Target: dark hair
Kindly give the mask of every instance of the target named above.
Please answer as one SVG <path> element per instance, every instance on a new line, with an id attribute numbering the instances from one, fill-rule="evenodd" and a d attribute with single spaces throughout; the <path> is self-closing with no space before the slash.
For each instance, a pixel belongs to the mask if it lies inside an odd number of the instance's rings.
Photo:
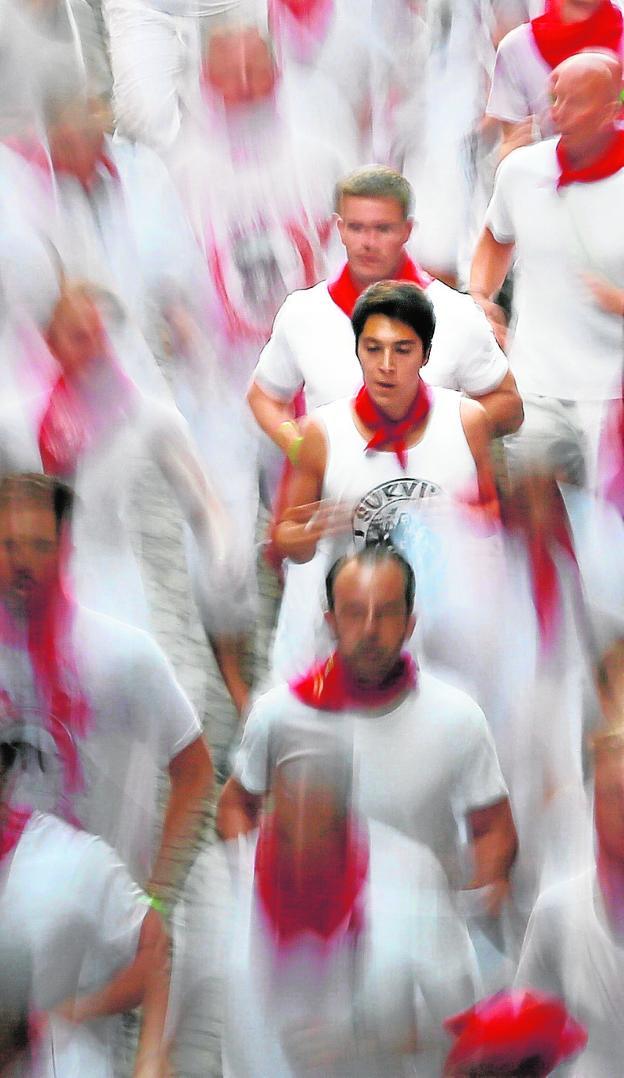
<path id="1" fill-rule="evenodd" d="M 413 206 L 413 193 L 409 182 L 398 172 L 386 165 L 368 165 L 359 168 L 349 174 L 336 184 L 334 196 L 336 213 L 340 214 L 343 198 L 348 197 L 386 198 L 396 201 L 400 206 L 405 220 L 410 216 Z"/>
<path id="2" fill-rule="evenodd" d="M 327 575 L 325 585 L 328 611 L 334 611 L 334 594 L 336 579 L 344 567 L 351 562 L 355 562 L 360 565 L 375 564 L 383 564 L 389 561 L 394 562 L 401 571 L 404 581 L 404 592 L 407 615 L 412 612 L 415 596 L 415 577 L 413 569 L 407 560 L 397 551 L 392 547 L 386 544 L 369 545 L 355 554 L 346 554 L 335 562 Z"/>
<path id="3" fill-rule="evenodd" d="M 56 520 L 57 532 L 61 530 L 63 523 L 71 521 L 74 499 L 73 489 L 57 478 L 36 473 L 8 474 L 0 479 L 0 510 L 7 504 L 22 502 L 42 504 L 53 509 Z"/>
<path id="4" fill-rule="evenodd" d="M 356 351 L 367 319 L 374 315 L 384 315 L 390 319 L 402 322 L 410 326 L 421 340 L 425 355 L 429 354 L 435 328 L 436 320 L 433 305 L 421 287 L 411 282 L 382 281 L 369 286 L 358 299 L 355 305 L 351 320 L 356 340 Z"/>

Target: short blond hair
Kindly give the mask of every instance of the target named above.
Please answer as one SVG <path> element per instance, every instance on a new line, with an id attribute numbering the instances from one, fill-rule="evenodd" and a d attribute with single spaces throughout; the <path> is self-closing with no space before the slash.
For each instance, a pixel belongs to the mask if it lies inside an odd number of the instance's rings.
<path id="1" fill-rule="evenodd" d="M 400 205 L 403 215 L 406 219 L 411 215 L 413 208 L 413 193 L 410 184 L 399 172 L 387 166 L 381 165 L 372 165 L 359 168 L 349 174 L 337 183 L 335 190 L 335 212 L 340 213 L 342 201 L 345 197 L 386 198 L 394 200 Z"/>

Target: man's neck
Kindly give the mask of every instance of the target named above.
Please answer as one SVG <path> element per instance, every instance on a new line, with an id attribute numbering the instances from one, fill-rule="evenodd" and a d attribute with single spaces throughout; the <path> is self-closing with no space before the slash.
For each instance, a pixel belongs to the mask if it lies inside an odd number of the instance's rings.
<path id="1" fill-rule="evenodd" d="M 571 164 L 575 168 L 583 168 L 591 166 L 606 151 L 616 134 L 616 128 L 610 125 L 598 131 L 590 140 L 578 142 L 562 136 L 562 144 L 567 154 Z"/>
<path id="2" fill-rule="evenodd" d="M 587 7 L 583 5 L 579 5 L 572 0 L 562 0 L 560 7 L 560 13 L 561 21 L 565 24 L 571 24 L 585 21 L 593 15 L 596 9 L 588 12 Z"/>

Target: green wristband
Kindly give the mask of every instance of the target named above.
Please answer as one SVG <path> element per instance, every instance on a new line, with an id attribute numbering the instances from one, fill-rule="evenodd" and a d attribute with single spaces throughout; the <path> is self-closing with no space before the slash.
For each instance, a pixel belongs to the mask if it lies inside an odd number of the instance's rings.
<path id="1" fill-rule="evenodd" d="M 298 435 L 290 444 L 287 450 L 287 456 L 291 463 L 295 466 L 297 465 L 300 454 L 302 444 L 304 439 L 302 435 Z"/>

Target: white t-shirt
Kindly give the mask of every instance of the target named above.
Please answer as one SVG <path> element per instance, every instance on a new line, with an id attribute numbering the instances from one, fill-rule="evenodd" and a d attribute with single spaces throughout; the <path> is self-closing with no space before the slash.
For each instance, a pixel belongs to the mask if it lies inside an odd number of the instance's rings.
<path id="1" fill-rule="evenodd" d="M 540 896 L 530 920 L 516 979 L 517 986 L 550 992 L 562 998 L 571 1013 L 587 1030 L 589 1036 L 588 1047 L 564 1072 L 582 1078 L 613 1078 L 624 1055 L 624 1028 L 621 1018 L 624 1001 L 624 940 L 615 935 L 608 921 L 594 867 L 583 874 L 550 888 Z"/>
<path id="2" fill-rule="evenodd" d="M 0 862 L 0 931 L 5 938 L 21 945 L 31 961 L 31 996 L 33 1010 L 48 1011 L 72 996 L 88 994 L 107 984 L 114 975 L 134 960 L 147 904 L 141 901 L 141 894 L 111 849 L 95 836 L 75 830 L 53 816 L 35 813 L 27 824 L 12 855 Z M 35 1078 L 86 1078 L 113 1078 L 115 1036 L 120 1033 L 117 1016 L 74 1025 L 52 1017 L 37 1051 L 33 1072 Z"/>
<path id="3" fill-rule="evenodd" d="M 489 728 L 482 711 L 469 696 L 427 674 L 421 674 L 418 689 L 392 710 L 382 713 L 363 714 L 320 712 L 299 702 L 286 686 L 278 686 L 259 698 L 251 711 L 236 760 L 235 773 L 241 784 L 252 794 L 266 793 L 275 767 L 295 745 L 315 744 L 326 726 L 334 730 L 341 723 L 345 724 L 345 736 L 353 738 L 355 779 L 359 810 L 430 848 L 456 886 L 459 882 L 458 848 L 460 827 L 467 813 L 505 798 L 507 793 Z"/>
<path id="4" fill-rule="evenodd" d="M 288 1057 L 283 1045 L 291 1029 L 314 1026 L 329 1043 L 350 1042 L 356 1004 L 360 1033 L 376 1031 L 387 1046 L 374 1055 L 327 1064 L 321 1071 L 326 1078 L 374 1078 L 380 1075 L 439 1075 L 445 1050 L 444 1017 L 471 1004 L 478 983 L 473 952 L 466 930 L 451 903 L 441 869 L 428 850 L 380 823 L 370 822 L 369 877 L 365 892 L 364 933 L 355 948 L 345 941 L 321 960 L 319 942 L 308 936 L 279 960 L 278 968 L 252 887 L 256 836 L 209 850 L 196 861 L 189 883 L 199 902 L 188 910 L 185 941 L 178 959 L 185 989 L 184 1022 L 213 1020 L 217 993 L 224 1004 L 223 1061 L 226 1078 L 301 1078 L 311 1072 Z M 401 1056 L 389 1047 L 406 1041 L 415 1023 L 422 1044 L 418 1053 Z M 215 883 L 222 890 L 219 913 L 215 916 Z"/>
<path id="5" fill-rule="evenodd" d="M 362 373 L 355 351 L 355 340 L 350 320 L 329 296 L 327 281 L 323 281 L 308 290 L 294 292 L 287 298 L 276 316 L 271 337 L 262 352 L 254 376 L 261 388 L 278 399 L 291 400 L 303 386 L 308 411 L 344 396 L 353 396 L 362 384 Z M 470 297 L 457 292 L 436 280 L 427 289 L 427 295 L 433 304 L 437 319 L 430 358 L 423 371 L 423 378 L 430 384 L 458 390 L 478 397 L 495 389 L 504 378 L 508 368 L 506 358 L 500 350 L 482 313 Z"/>
<path id="6" fill-rule="evenodd" d="M 16 774 L 12 795 L 14 801 L 75 818 L 86 829 L 104 838 L 118 853 L 138 881 L 148 879 L 157 841 L 158 776 L 174 757 L 201 735 L 200 724 L 166 657 L 152 638 L 142 631 L 79 608 L 73 634 L 77 676 L 91 709 L 90 722 L 85 736 L 76 739 L 85 790 L 67 793 L 54 742 L 46 728 L 41 702 L 33 682 L 28 652 L 0 646 L 0 723 L 4 726 L 25 723 L 24 737 L 33 748 Z"/>
<path id="7" fill-rule="evenodd" d="M 603 277 L 619 288 L 624 288 L 624 217 L 620 212 L 624 196 L 624 169 L 598 182 L 572 184 L 557 191 L 558 168 L 555 138 L 511 153 L 501 164 L 485 223 L 499 243 L 514 243 L 518 262 L 514 300 L 517 319 L 509 360 L 521 392 L 572 400 L 605 400 L 620 396 L 622 369 L 622 318 L 602 310 L 581 277 L 585 272 Z"/>

